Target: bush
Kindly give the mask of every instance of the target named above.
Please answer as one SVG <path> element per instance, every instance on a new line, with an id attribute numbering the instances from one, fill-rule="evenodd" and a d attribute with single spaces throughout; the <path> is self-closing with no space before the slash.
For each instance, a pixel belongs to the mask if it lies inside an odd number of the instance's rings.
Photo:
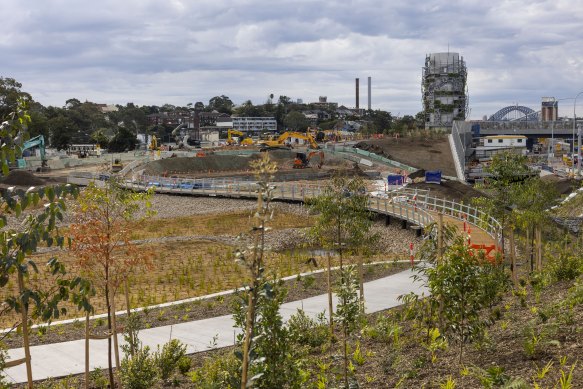
<path id="1" fill-rule="evenodd" d="M 121 362 L 119 373 L 120 380 L 123 388 L 128 389 L 147 389 L 152 387 L 156 381 L 156 364 L 150 353 L 149 347 L 146 346 L 137 350 L 133 358 L 126 355 Z"/>
<path id="2" fill-rule="evenodd" d="M 154 356 L 154 361 L 161 379 L 165 381 L 169 378 L 176 368 L 180 359 L 184 357 L 186 353 L 186 346 L 176 339 L 172 339 L 167 343 L 163 345 L 162 350 L 158 346 L 158 350 Z"/>
<path id="3" fill-rule="evenodd" d="M 583 273 L 583 254 L 572 251 L 568 251 L 562 248 L 554 255 L 550 255 L 549 258 L 548 268 L 551 275 L 555 281 L 573 280 Z"/>
<path id="4" fill-rule="evenodd" d="M 314 347 L 317 347 L 327 342 L 329 338 L 329 328 L 323 318 L 318 321 L 316 321 L 307 316 L 303 310 L 299 309 L 296 314 L 292 315 L 287 324 L 290 336 L 293 342 L 299 345 Z"/>
<path id="5" fill-rule="evenodd" d="M 190 369 L 192 364 L 192 360 L 187 356 L 182 356 L 178 361 L 177 366 L 179 371 L 182 375 L 186 375 Z"/>
<path id="6" fill-rule="evenodd" d="M 240 373 L 241 361 L 232 353 L 220 354 L 212 358 L 205 360 L 202 367 L 188 374 L 194 384 L 194 387 L 202 389 L 213 389 L 236 388 L 240 388 Z"/>

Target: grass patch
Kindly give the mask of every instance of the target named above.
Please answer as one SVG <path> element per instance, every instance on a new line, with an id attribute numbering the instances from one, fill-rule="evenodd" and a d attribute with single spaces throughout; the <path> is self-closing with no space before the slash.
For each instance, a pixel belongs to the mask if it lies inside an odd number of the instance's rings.
<path id="1" fill-rule="evenodd" d="M 237 212 L 214 215 L 197 215 L 168 219 L 152 219 L 142 223 L 136 223 L 135 227 L 132 232 L 131 239 L 135 240 L 140 239 L 148 239 L 169 236 L 212 235 L 236 235 L 249 231 L 251 220 L 249 211 L 237 211 Z M 312 224 L 312 218 L 306 216 L 283 212 L 278 212 L 274 215 L 274 219 L 270 224 L 271 229 L 299 228 L 310 227 Z"/>

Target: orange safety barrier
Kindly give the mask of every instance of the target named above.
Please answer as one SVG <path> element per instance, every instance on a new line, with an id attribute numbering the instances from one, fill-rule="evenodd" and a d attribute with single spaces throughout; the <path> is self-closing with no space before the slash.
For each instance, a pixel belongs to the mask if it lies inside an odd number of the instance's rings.
<path id="1" fill-rule="evenodd" d="M 470 248 L 476 251 L 484 251 L 486 259 L 491 262 L 494 262 L 495 258 L 495 254 L 499 251 L 495 244 L 488 245 L 482 244 L 470 244 Z"/>

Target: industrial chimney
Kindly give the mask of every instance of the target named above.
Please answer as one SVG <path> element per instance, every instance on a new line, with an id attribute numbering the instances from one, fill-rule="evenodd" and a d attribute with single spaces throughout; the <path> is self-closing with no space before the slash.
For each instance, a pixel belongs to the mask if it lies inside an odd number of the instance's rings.
<path id="1" fill-rule="evenodd" d="M 368 80 L 368 109 L 370 112 L 371 108 L 371 78 L 369 75 Z"/>
<path id="2" fill-rule="evenodd" d="M 355 79 L 356 95 L 356 108 L 358 111 L 359 107 L 359 78 L 357 78 Z"/>

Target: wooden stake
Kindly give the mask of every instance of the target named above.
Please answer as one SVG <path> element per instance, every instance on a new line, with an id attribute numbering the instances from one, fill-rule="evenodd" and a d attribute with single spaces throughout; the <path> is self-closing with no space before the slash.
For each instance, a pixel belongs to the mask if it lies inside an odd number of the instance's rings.
<path id="1" fill-rule="evenodd" d="M 327 255 L 327 290 L 328 294 L 329 316 L 329 322 L 330 330 L 331 338 L 334 334 L 333 313 L 332 289 L 331 282 L 331 256 L 329 252 Z"/>
<path id="2" fill-rule="evenodd" d="M 542 234 L 542 230 L 541 226 L 538 226 L 536 230 L 537 232 L 537 262 L 538 270 L 542 272 L 542 259 L 543 255 Z"/>
<path id="3" fill-rule="evenodd" d="M 443 249 L 444 245 L 443 238 L 443 215 L 440 211 L 440 213 L 438 213 L 438 262 L 441 262 L 443 258 Z"/>
<path id="4" fill-rule="evenodd" d="M 363 260 L 362 255 L 358 255 L 358 263 L 359 283 L 359 292 L 360 304 L 363 315 L 365 313 L 364 310 L 365 309 L 364 304 L 364 296 L 363 275 Z"/>
<path id="5" fill-rule="evenodd" d="M 124 286 L 125 292 L 126 308 L 127 316 L 127 320 L 129 320 L 130 319 L 131 311 L 129 295 L 129 291 L 128 280 L 126 277 Z M 133 335 L 132 331 L 128 331 L 130 339 L 131 344 L 130 345 L 130 354 L 133 358 L 134 354 L 135 356 L 134 343 Z"/>
<path id="6" fill-rule="evenodd" d="M 24 349 L 25 353 L 27 378 L 27 388 L 33 388 L 33 384 L 31 363 L 30 348 L 28 328 L 28 319 L 27 315 L 28 311 L 28 307 L 23 304 L 25 303 L 21 300 L 22 307 L 21 308 L 22 326 Z M 21 296 L 24 292 L 24 281 L 23 274 L 18 270 L 18 283 Z"/>
<path id="7" fill-rule="evenodd" d="M 512 227 L 509 232 L 510 248 L 511 269 L 512 275 L 512 279 L 515 284 L 517 283 L 517 277 L 516 262 L 514 233 L 514 229 Z"/>
<path id="8" fill-rule="evenodd" d="M 112 293 L 111 301 L 112 313 L 111 311 L 112 327 L 112 331 L 111 335 L 113 338 L 114 353 L 116 366 L 119 370 L 120 365 L 119 352 L 117 332 L 116 316 L 115 301 L 115 297 Z"/>
<path id="9" fill-rule="evenodd" d="M 85 331 L 85 389 L 89 389 L 89 345 L 90 347 L 89 341 L 90 337 L 89 320 L 89 312 L 86 312 Z"/>

